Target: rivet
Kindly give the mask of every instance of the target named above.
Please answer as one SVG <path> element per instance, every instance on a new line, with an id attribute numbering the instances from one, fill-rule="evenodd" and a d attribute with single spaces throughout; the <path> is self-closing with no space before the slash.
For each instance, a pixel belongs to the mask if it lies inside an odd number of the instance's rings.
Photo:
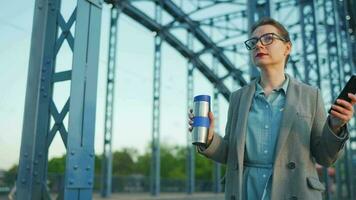
<path id="1" fill-rule="evenodd" d="M 74 180 L 72 178 L 69 182 L 69 184 L 73 184 L 74 182 Z"/>
<path id="2" fill-rule="evenodd" d="M 73 151 L 71 151 L 71 155 L 74 155 L 76 153 Z"/>
<path id="3" fill-rule="evenodd" d="M 78 165 L 75 165 L 73 168 L 76 170 L 77 168 L 78 170 Z"/>
<path id="4" fill-rule="evenodd" d="M 91 169 L 88 165 L 88 167 L 86 167 L 86 170 L 89 171 Z"/>
<path id="5" fill-rule="evenodd" d="M 22 178 L 21 183 L 25 183 L 26 181 L 27 180 L 23 179 Z"/>

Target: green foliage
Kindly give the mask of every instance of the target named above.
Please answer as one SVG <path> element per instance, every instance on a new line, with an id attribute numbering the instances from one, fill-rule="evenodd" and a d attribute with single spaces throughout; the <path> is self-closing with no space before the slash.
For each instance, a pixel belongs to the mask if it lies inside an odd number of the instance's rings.
<path id="1" fill-rule="evenodd" d="M 95 155 L 95 161 L 94 166 L 95 164 L 95 169 L 94 171 L 95 175 L 99 175 L 101 174 L 101 170 L 102 162 L 101 164 L 102 160 L 102 155 L 98 156 L 100 155 Z"/>
<path id="2" fill-rule="evenodd" d="M 113 153 L 113 162 L 112 160 L 113 166 L 113 175 L 124 175 L 122 176 L 133 174 L 134 172 L 135 164 L 133 158 L 136 156 L 137 152 L 137 151 L 133 149 L 128 149 L 126 148 L 120 151 L 117 151 Z"/>
<path id="3" fill-rule="evenodd" d="M 145 176 L 149 176 L 150 172 L 151 154 L 151 152 L 147 152 L 142 155 L 138 156 L 135 167 L 135 171 L 137 174 L 141 174 Z"/>
<path id="4" fill-rule="evenodd" d="M 9 170 L 4 173 L 4 179 L 3 181 L 5 185 L 9 185 L 9 186 L 13 185 L 16 179 L 16 175 L 17 173 L 18 167 L 17 165 L 13 165 Z"/>
<path id="5" fill-rule="evenodd" d="M 184 179 L 185 177 L 185 170 L 184 172 L 186 158 L 185 155 L 186 150 L 181 147 L 177 146 L 169 147 L 171 146 L 165 145 L 161 145 L 160 149 L 161 167 L 161 177 L 163 178 L 178 179 Z"/>
<path id="6" fill-rule="evenodd" d="M 56 158 L 51 158 L 53 159 L 49 160 L 48 165 L 48 172 L 51 173 L 64 173 L 65 169 L 65 166 L 66 158 L 64 154 L 62 157 Z"/>
<path id="7" fill-rule="evenodd" d="M 214 162 L 206 158 L 200 154 L 196 153 L 195 157 L 196 159 L 196 169 L 195 167 L 196 177 L 197 179 L 206 180 L 212 179 L 213 172 L 213 168 Z"/>
<path id="8" fill-rule="evenodd" d="M 124 176 L 136 174 L 140 174 L 146 176 L 150 176 L 151 154 L 151 149 L 147 148 L 146 152 L 140 155 L 137 150 L 133 148 L 125 148 L 121 150 L 113 152 L 112 168 L 114 176 Z M 183 146 L 174 146 L 165 144 L 161 144 L 160 148 L 161 168 L 161 178 L 176 179 L 186 179 L 187 157 L 187 148 Z M 202 180 L 211 180 L 213 175 L 213 168 L 214 162 L 197 153 L 196 152 L 195 157 L 196 162 L 195 167 L 196 178 Z M 63 174 L 65 171 L 66 156 L 64 155 L 60 157 L 50 159 L 48 163 L 48 173 L 58 173 Z M 95 155 L 95 174 L 100 176 L 102 165 L 102 156 Z M 9 178 L 13 180 L 15 175 L 18 167 L 16 165 L 9 169 L 6 173 Z"/>

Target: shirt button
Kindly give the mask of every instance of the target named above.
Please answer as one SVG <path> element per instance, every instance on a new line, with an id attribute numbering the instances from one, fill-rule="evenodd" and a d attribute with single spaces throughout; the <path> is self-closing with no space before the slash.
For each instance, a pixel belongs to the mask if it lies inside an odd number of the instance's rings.
<path id="1" fill-rule="evenodd" d="M 270 106 L 267 105 L 264 107 L 268 108 Z"/>
<path id="2" fill-rule="evenodd" d="M 294 162 L 289 162 L 287 165 L 288 168 L 291 169 L 295 169 L 296 165 Z"/>
<path id="3" fill-rule="evenodd" d="M 270 127 L 267 125 L 265 125 L 265 128 L 268 129 Z"/>
<path id="4" fill-rule="evenodd" d="M 269 152 L 266 150 L 264 150 L 264 154 L 267 154 Z"/>
<path id="5" fill-rule="evenodd" d="M 266 174 L 263 174 L 263 178 L 266 178 Z"/>

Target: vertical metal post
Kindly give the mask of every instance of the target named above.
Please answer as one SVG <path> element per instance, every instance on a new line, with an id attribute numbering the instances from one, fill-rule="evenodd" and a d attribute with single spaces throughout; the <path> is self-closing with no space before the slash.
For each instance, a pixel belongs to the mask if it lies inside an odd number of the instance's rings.
<path id="1" fill-rule="evenodd" d="M 195 190 L 195 149 L 193 145 L 192 144 L 192 137 L 188 130 L 187 135 L 187 159 L 186 168 L 187 176 L 186 189 L 188 194 L 192 194 Z M 192 109 L 193 107 L 194 84 L 194 77 L 193 75 L 194 71 L 194 67 L 193 60 L 189 60 L 188 63 L 187 68 L 188 66 L 187 73 L 187 105 L 188 109 Z M 191 32 L 188 32 L 187 37 L 187 45 L 192 51 L 193 49 L 193 37 Z"/>
<path id="2" fill-rule="evenodd" d="M 300 21 L 302 37 L 303 49 L 304 50 L 303 55 L 304 66 L 306 70 L 304 70 L 305 74 L 304 75 L 305 82 L 309 84 L 314 86 L 321 87 L 320 77 L 320 73 L 318 52 L 317 31 L 315 11 L 314 0 L 299 0 Z"/>
<path id="3" fill-rule="evenodd" d="M 342 85 L 344 85 L 351 75 L 356 72 L 355 65 L 353 62 L 351 54 L 352 50 L 351 45 L 351 40 L 348 31 L 349 27 L 346 21 L 347 11 L 346 13 L 347 8 L 347 4 L 344 0 L 340 0 L 335 2 L 339 20 L 338 19 L 340 34 L 340 46 L 339 44 L 341 63 L 343 76 Z M 356 166 L 353 162 L 353 158 L 356 154 L 356 150 L 352 148 L 352 144 L 356 144 L 356 137 L 352 134 L 355 134 L 356 130 L 356 120 L 355 115 L 353 119 L 349 124 L 350 136 L 349 142 L 346 146 L 344 158 L 344 163 L 346 174 L 347 185 L 345 185 L 346 189 L 347 196 L 341 198 L 348 199 L 355 199 L 356 195 L 356 190 L 354 189 L 356 186 L 356 179 L 355 170 Z M 341 188 L 344 189 L 344 187 Z"/>
<path id="4" fill-rule="evenodd" d="M 17 181 L 17 199 L 48 199 L 48 192 L 46 189 L 48 153 L 48 145 L 51 141 L 49 137 L 50 115 L 50 108 L 52 101 L 52 89 L 53 85 L 51 77 L 53 77 L 56 54 L 54 47 L 57 39 L 57 33 L 58 29 L 57 22 L 57 16 L 59 15 L 60 1 L 36 1 L 35 5 L 31 43 L 29 66 L 27 81 L 26 98 L 23 125 L 19 166 Z"/>
<path id="5" fill-rule="evenodd" d="M 151 181 L 150 190 L 152 195 L 158 196 L 160 192 L 160 102 L 161 70 L 161 53 L 162 39 L 159 32 L 155 34 L 154 43 L 155 47 L 154 58 L 154 63 L 153 86 L 153 119 L 152 142 L 152 150 L 151 171 Z M 160 3 L 156 1 L 155 10 L 155 18 L 158 23 L 161 23 L 162 19 L 162 9 Z"/>
<path id="6" fill-rule="evenodd" d="M 340 0 L 335 2 L 338 13 L 339 20 L 338 21 L 340 29 L 340 41 L 341 61 L 342 65 L 344 74 L 344 82 L 346 82 L 355 71 L 355 67 L 356 67 L 352 60 L 352 56 L 349 54 L 352 52 L 351 41 L 348 31 L 349 27 L 347 22 L 346 21 L 347 12 L 346 11 L 347 4 L 344 0 Z"/>
<path id="7" fill-rule="evenodd" d="M 324 21 L 326 32 L 327 54 L 328 67 L 329 75 L 330 90 L 332 101 L 336 98 L 341 89 L 341 65 L 339 57 L 338 44 L 339 44 L 338 40 L 338 36 L 339 30 L 338 32 L 337 18 L 334 1 L 330 0 L 323 0 L 324 17 Z M 340 170 L 346 166 L 344 166 L 342 160 L 341 160 L 336 163 L 336 174 L 337 192 L 337 196 L 340 196 L 341 186 L 345 179 L 345 170 Z M 328 181 L 328 174 L 326 168 L 324 168 L 324 179 Z M 329 190 L 327 190 L 326 195 L 326 199 L 330 199 L 331 195 Z"/>
<path id="8" fill-rule="evenodd" d="M 213 95 L 213 103 L 214 123 L 214 134 L 218 134 L 220 133 L 219 120 L 219 92 L 216 86 L 214 86 Z M 221 164 L 217 162 L 214 162 L 213 179 L 213 192 L 218 193 L 222 191 L 221 188 L 220 180 L 221 176 Z M 218 69 L 218 63 L 216 59 L 217 58 L 213 58 L 213 70 L 215 74 L 219 76 Z"/>
<path id="9" fill-rule="evenodd" d="M 340 91 L 341 84 L 340 79 L 341 79 L 340 72 L 340 67 L 341 67 L 339 58 L 338 45 L 338 33 L 336 23 L 335 6 L 332 0 L 324 0 L 323 4 L 324 12 L 324 21 L 326 33 L 327 53 L 328 68 L 329 72 L 330 91 L 332 100 L 334 100 L 337 96 Z M 342 177 L 340 169 L 341 169 L 340 162 L 336 164 L 337 173 L 336 171 L 336 180 L 338 188 L 337 192 L 339 195 L 341 183 L 340 181 Z M 328 184 L 328 175 L 327 168 L 323 168 L 324 178 L 327 186 Z M 329 188 L 326 192 L 326 199 L 331 199 Z"/>
<path id="10" fill-rule="evenodd" d="M 93 146 L 96 98 L 96 85 L 100 35 L 101 5 L 82 0 L 78 0 L 76 8 L 66 22 L 60 11 L 60 1 L 43 0 L 45 1 L 36 1 L 29 67 L 24 117 L 23 134 L 21 145 L 19 172 L 17 183 L 17 199 L 51 199 L 47 189 L 47 172 L 48 150 L 57 132 L 59 132 L 67 151 L 66 182 L 64 193 L 60 198 L 69 199 L 90 199 L 92 192 L 94 153 Z M 77 77 L 71 81 L 70 99 L 67 100 L 61 111 L 58 111 L 53 99 L 53 84 L 63 81 L 69 81 L 73 77 Z M 58 53 L 64 41 L 67 41 L 73 53 L 73 65 L 72 70 L 55 72 L 55 66 Z M 66 130 L 63 121 L 69 112 L 69 135 Z M 76 21 L 75 38 L 71 32 L 71 28 Z M 53 127 L 49 128 L 51 116 L 54 121 Z M 63 30 L 57 39 L 58 28 Z"/>
<path id="11" fill-rule="evenodd" d="M 111 196 L 112 186 L 112 146 L 113 124 L 114 107 L 115 87 L 115 82 L 116 60 L 117 39 L 118 29 L 119 9 L 117 5 L 113 4 L 110 13 L 110 19 L 109 40 L 108 61 L 107 76 L 106 95 L 105 112 L 104 135 L 104 141 L 102 163 L 102 172 L 101 195 L 103 197 L 107 197 Z"/>
<path id="12" fill-rule="evenodd" d="M 270 0 L 259 1 L 257 0 L 247 0 L 248 22 L 248 30 L 250 30 L 253 24 L 263 17 L 267 16 L 271 16 L 271 9 Z M 254 67 L 250 58 L 249 62 L 250 64 L 250 75 L 251 79 L 258 77 L 260 75 L 258 70 L 255 65 Z"/>
<path id="13" fill-rule="evenodd" d="M 318 51 L 317 30 L 315 10 L 314 0 L 299 0 L 300 21 L 302 37 L 303 49 L 304 73 L 304 81 L 308 84 L 315 86 L 321 89 L 321 79 L 319 63 Z M 327 167 L 326 169 L 324 166 L 323 171 L 324 176 L 324 180 L 326 187 L 326 199 L 330 199 L 329 180 Z"/>
<path id="14" fill-rule="evenodd" d="M 324 20 L 326 31 L 327 52 L 327 56 L 329 73 L 329 77 L 332 99 L 336 98 L 341 89 L 341 67 L 339 47 L 339 34 L 338 36 L 339 30 L 338 23 L 335 7 L 335 2 L 332 0 L 324 0 L 324 6 L 323 4 L 324 12 Z"/>
<path id="15" fill-rule="evenodd" d="M 82 0 L 78 0 L 77 7 L 76 25 L 75 32 L 75 42 L 73 52 L 73 61 L 70 98 L 70 103 L 68 125 L 68 134 L 67 149 L 64 199 L 92 199 L 92 193 L 95 155 L 94 152 L 94 140 L 96 105 L 97 78 L 98 74 L 98 61 L 100 45 L 101 9 L 101 5 L 94 1 Z"/>

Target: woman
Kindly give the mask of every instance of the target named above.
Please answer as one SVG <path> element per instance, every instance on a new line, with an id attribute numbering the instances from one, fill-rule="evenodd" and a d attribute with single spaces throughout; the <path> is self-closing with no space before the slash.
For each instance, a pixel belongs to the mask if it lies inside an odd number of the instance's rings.
<path id="1" fill-rule="evenodd" d="M 225 199 L 238 199 L 259 200 L 271 199 L 275 200 L 284 199 L 296 199 L 311 200 L 322 199 L 321 192 L 325 190 L 324 185 L 320 183 L 315 166 L 316 162 L 326 167 L 332 165 L 342 153 L 345 143 L 349 136 L 346 123 L 353 117 L 353 106 L 356 101 L 356 95 L 350 93 L 351 103 L 338 99 L 337 104 L 333 105 L 330 115 L 326 116 L 323 100 L 320 90 L 299 82 L 285 73 L 285 68 L 292 46 L 287 30 L 278 22 L 270 18 L 264 18 L 252 27 L 250 34 L 251 38 L 245 42 L 247 48 L 255 65 L 260 68 L 261 76 L 245 86 L 231 94 L 226 127 L 224 138 L 214 133 L 214 120 L 213 113 L 208 113 L 211 123 L 206 147 L 199 147 L 198 152 L 213 160 L 227 165 L 225 180 Z M 189 119 L 189 124 L 192 125 L 193 114 L 190 110 Z"/>

